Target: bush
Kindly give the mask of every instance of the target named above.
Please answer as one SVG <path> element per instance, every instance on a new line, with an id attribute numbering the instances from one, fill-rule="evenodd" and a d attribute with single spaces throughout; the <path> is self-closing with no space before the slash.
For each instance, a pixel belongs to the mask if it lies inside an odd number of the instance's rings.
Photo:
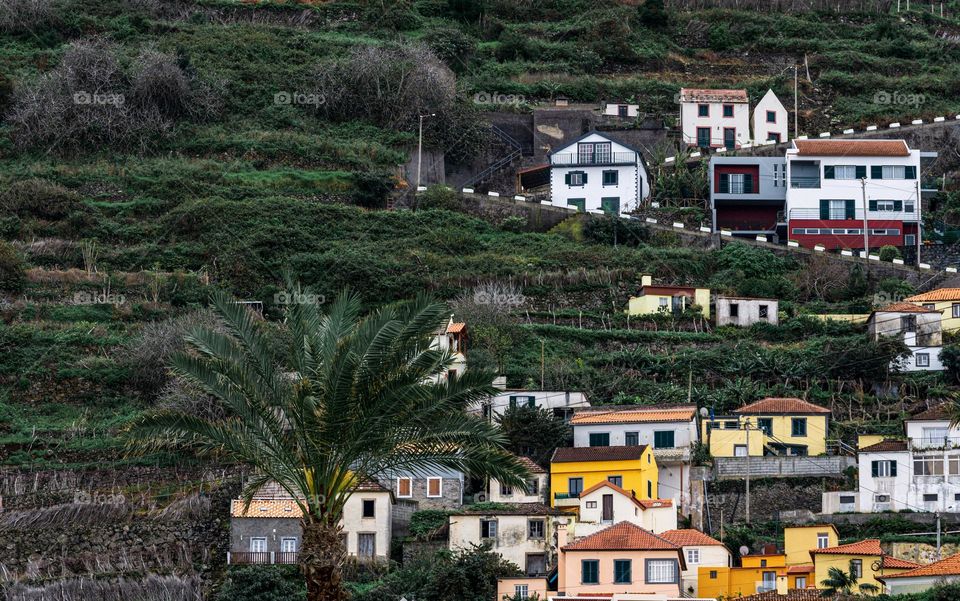
<path id="1" fill-rule="evenodd" d="M 30 216 L 50 220 L 57 220 L 62 219 L 81 207 L 78 196 L 73 192 L 57 184 L 41 179 L 29 179 L 13 182 L 4 190 L 0 192 L 0 206 L 4 211 L 21 217 Z"/>
<path id="2" fill-rule="evenodd" d="M 528 223 L 526 217 L 515 215 L 511 215 L 503 219 L 500 224 L 501 228 L 506 231 L 518 233 L 525 231 Z"/>
<path id="3" fill-rule="evenodd" d="M 0 240 L 0 290 L 19 292 L 23 288 L 25 281 L 25 263 L 23 259 L 17 251 L 12 245 L 5 241 Z"/>
<path id="4" fill-rule="evenodd" d="M 0 32 L 11 33 L 32 33 L 55 22 L 56 18 L 56 8 L 53 0 L 4 0 L 0 5 Z"/>
<path id="5" fill-rule="evenodd" d="M 465 69 L 476 51 L 477 41 L 471 36 L 455 28 L 444 27 L 430 30 L 423 36 L 424 41 L 436 55 L 455 71 L 461 71 Z"/>
<path id="6" fill-rule="evenodd" d="M 409 528 L 410 534 L 420 540 L 429 540 L 433 535 L 447 524 L 450 512 L 445 510 L 420 510 L 412 514 L 410 519 Z"/>
<path id="7" fill-rule="evenodd" d="M 430 187 L 418 196 L 417 206 L 421 209 L 432 209 L 455 210 L 460 209 L 460 203 L 456 191 L 449 187 L 444 185 L 435 185 Z"/>
<path id="8" fill-rule="evenodd" d="M 898 248 L 890 245 L 886 245 L 880 248 L 879 255 L 880 261 L 885 261 L 889 262 L 895 259 L 902 258 L 901 254 Z"/>
<path id="9" fill-rule="evenodd" d="M 217 596 L 217 601 L 297 601 L 306 599 L 306 590 L 304 581 L 296 566 L 252 566 L 231 569 Z"/>

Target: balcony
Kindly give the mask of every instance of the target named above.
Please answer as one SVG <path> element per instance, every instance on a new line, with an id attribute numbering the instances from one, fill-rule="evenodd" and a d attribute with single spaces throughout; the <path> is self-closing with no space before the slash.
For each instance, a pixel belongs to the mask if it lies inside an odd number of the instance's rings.
<path id="1" fill-rule="evenodd" d="M 565 153 L 552 155 L 551 160 L 551 165 L 572 166 L 592 166 L 615 165 L 634 165 L 637 161 L 637 154 L 633 152 L 614 152 L 610 153 L 593 154 Z"/>
<path id="2" fill-rule="evenodd" d="M 916 212 L 912 211 L 904 211 L 868 211 L 867 216 L 868 222 L 881 221 L 916 221 Z M 789 210 L 789 219 L 821 220 L 821 213 L 819 208 L 794 208 Z M 848 217 L 846 212 L 842 210 L 829 211 L 829 220 L 857 220 L 863 222 L 863 212 L 862 205 L 856 207 L 854 211 L 853 217 Z"/>
<path id="3" fill-rule="evenodd" d="M 263 565 L 286 564 L 296 564 L 298 560 L 298 552 L 227 552 L 227 563 L 230 565 Z"/>
<path id="4" fill-rule="evenodd" d="M 768 592 L 776 591 L 777 589 L 776 581 L 759 581 L 755 582 L 756 586 L 756 593 L 758 594 Z"/>
<path id="5" fill-rule="evenodd" d="M 908 450 L 947 450 L 960 448 L 960 437 L 921 437 L 908 440 Z"/>
<path id="6" fill-rule="evenodd" d="M 817 189 L 821 187 L 820 182 L 820 176 L 797 176 L 795 175 L 790 178 L 790 187 L 794 189 Z"/>
<path id="7" fill-rule="evenodd" d="M 579 493 L 554 493 L 554 507 L 570 507 L 579 506 Z"/>

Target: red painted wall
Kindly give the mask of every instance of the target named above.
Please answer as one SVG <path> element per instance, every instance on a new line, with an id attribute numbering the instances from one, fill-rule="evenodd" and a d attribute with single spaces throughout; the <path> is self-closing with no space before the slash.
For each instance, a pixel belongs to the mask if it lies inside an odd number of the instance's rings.
<path id="1" fill-rule="evenodd" d="M 772 230 L 776 228 L 777 214 L 783 207 L 773 206 L 718 206 L 716 210 L 718 227 L 731 230 Z"/>
<path id="2" fill-rule="evenodd" d="M 714 192 L 719 191 L 720 174 L 753 174 L 753 181 L 754 193 L 750 195 L 743 195 L 746 198 L 759 194 L 762 188 L 759 175 L 759 165 L 717 165 L 714 170 L 714 179 L 713 186 Z"/>
<path id="3" fill-rule="evenodd" d="M 788 222 L 788 239 L 797 241 L 802 247 L 811 248 L 818 243 L 829 249 L 863 249 L 863 234 L 837 235 L 838 234 L 824 235 L 793 234 L 793 228 L 863 228 L 863 220 L 813 220 L 807 219 L 799 220 L 795 219 Z M 904 234 L 915 232 L 915 224 L 905 224 L 901 221 L 887 220 L 868 220 L 868 229 L 891 229 L 895 228 L 900 230 L 900 236 L 889 236 L 869 235 L 870 249 L 878 249 L 884 245 L 904 246 Z"/>

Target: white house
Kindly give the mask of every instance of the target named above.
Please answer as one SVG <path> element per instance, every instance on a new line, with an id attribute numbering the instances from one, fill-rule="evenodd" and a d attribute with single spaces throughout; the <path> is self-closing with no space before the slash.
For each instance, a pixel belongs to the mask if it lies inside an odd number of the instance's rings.
<path id="1" fill-rule="evenodd" d="M 680 90 L 680 120 L 683 142 L 689 146 L 704 148 L 721 148 L 734 149 L 750 141 L 749 100 L 746 90 L 718 89 L 695 89 L 685 88 Z"/>
<path id="2" fill-rule="evenodd" d="M 632 446 L 647 445 L 652 446 L 659 470 L 658 490 L 661 497 L 674 499 L 682 509 L 687 510 L 692 498 L 690 474 L 691 460 L 691 447 L 698 439 L 696 420 L 696 406 L 657 407 L 653 406 L 609 406 L 578 410 L 570 422 L 573 429 L 575 447 L 602 446 Z"/>
<path id="3" fill-rule="evenodd" d="M 941 360 L 940 354 L 942 347 L 941 313 L 934 309 L 930 309 L 907 302 L 901 302 L 882 308 L 871 313 L 867 323 L 870 336 L 876 340 L 883 336 L 901 338 L 910 351 L 909 356 L 895 360 L 891 367 L 900 371 L 941 371 L 945 369 Z"/>
<path id="4" fill-rule="evenodd" d="M 675 505 L 668 499 L 638 499 L 630 492 L 608 481 L 602 481 L 580 493 L 577 520 L 569 527 L 571 536 L 578 539 L 595 533 L 616 523 L 628 521 L 656 534 L 675 529 L 677 525 L 677 513 Z"/>
<path id="5" fill-rule="evenodd" d="M 452 363 L 447 369 L 445 373 L 434 378 L 435 383 L 443 383 L 451 376 L 457 376 L 465 372 L 467 367 L 466 352 L 466 339 L 467 331 L 465 323 L 454 321 L 452 314 L 447 324 L 437 329 L 431 342 L 431 349 L 449 353 L 452 359 Z"/>
<path id="6" fill-rule="evenodd" d="M 753 123 L 754 141 L 758 143 L 773 141 L 777 143 L 786 142 L 788 138 L 789 116 L 786 109 L 772 90 L 768 90 L 761 100 L 756 105 L 753 111 Z"/>
<path id="7" fill-rule="evenodd" d="M 864 249 L 864 213 L 866 209 L 869 248 L 875 249 L 887 245 L 899 247 L 915 245 L 920 211 L 919 197 L 920 151 L 909 148 L 904 140 L 837 140 L 794 140 L 791 148 L 786 150 L 787 182 L 785 210 L 788 238 L 807 248 L 820 244 L 829 249 Z"/>
<path id="8" fill-rule="evenodd" d="M 636 118 L 639 114 L 639 104 L 619 103 L 605 103 L 602 114 L 606 116 L 615 116 L 627 118 Z"/>
<path id="9" fill-rule="evenodd" d="M 528 457 L 518 457 L 519 461 L 525 466 L 532 476 L 528 483 L 525 491 L 521 488 L 503 484 L 494 479 L 489 482 L 484 498 L 475 499 L 480 502 L 486 501 L 500 503 L 543 503 L 546 499 L 549 489 L 548 472 Z"/>
<path id="10" fill-rule="evenodd" d="M 575 410 L 591 406 L 585 394 L 579 391 L 548 391 L 513 389 L 506 389 L 482 404 L 476 412 L 481 413 L 486 419 L 494 421 L 511 407 L 534 407 L 551 411 L 558 417 L 569 419 Z"/>
<path id="11" fill-rule="evenodd" d="M 774 299 L 769 299 L 727 296 L 718 296 L 716 302 L 716 318 L 718 326 L 730 325 L 747 327 L 756 323 L 768 323 L 774 325 L 778 325 L 778 301 Z"/>
<path id="12" fill-rule="evenodd" d="M 884 583 L 884 593 L 891 595 L 897 595 L 923 592 L 938 586 L 960 582 L 960 554 L 954 554 L 942 560 L 907 571 L 877 577 L 878 580 Z"/>
<path id="13" fill-rule="evenodd" d="M 574 208 L 579 211 L 594 211 L 601 210 L 609 214 L 618 215 L 635 210 L 650 193 L 650 182 L 641 152 L 598 132 L 591 132 L 549 154 L 551 169 L 551 203 L 556 206 Z"/>
<path id="14" fill-rule="evenodd" d="M 681 572 L 682 590 L 689 595 L 698 596 L 699 568 L 726 568 L 731 566 L 731 554 L 723 543 L 696 529 L 674 529 L 660 533 L 661 537 L 681 547 L 685 562 L 685 569 Z"/>

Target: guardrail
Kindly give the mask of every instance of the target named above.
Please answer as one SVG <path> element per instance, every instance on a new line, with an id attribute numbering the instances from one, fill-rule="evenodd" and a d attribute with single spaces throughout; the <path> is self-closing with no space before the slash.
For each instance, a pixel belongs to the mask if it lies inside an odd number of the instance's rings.
<path id="1" fill-rule="evenodd" d="M 595 154 L 569 153 L 556 154 L 551 156 L 551 165 L 577 166 L 581 165 L 588 166 L 624 164 L 632 164 L 637 162 L 637 154 L 634 152 L 613 152 L 599 155 Z"/>
<path id="2" fill-rule="evenodd" d="M 298 552 L 227 552 L 227 563 L 230 565 L 262 565 L 285 564 L 296 564 L 298 561 Z"/>

